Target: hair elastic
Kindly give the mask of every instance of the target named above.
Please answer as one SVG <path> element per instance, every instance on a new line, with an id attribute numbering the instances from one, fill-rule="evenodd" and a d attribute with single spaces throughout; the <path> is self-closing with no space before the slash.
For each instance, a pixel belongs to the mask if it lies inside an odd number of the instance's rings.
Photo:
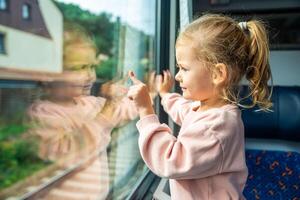
<path id="1" fill-rule="evenodd" d="M 239 22 L 238 24 L 242 30 L 248 30 L 247 23 L 248 22 Z"/>

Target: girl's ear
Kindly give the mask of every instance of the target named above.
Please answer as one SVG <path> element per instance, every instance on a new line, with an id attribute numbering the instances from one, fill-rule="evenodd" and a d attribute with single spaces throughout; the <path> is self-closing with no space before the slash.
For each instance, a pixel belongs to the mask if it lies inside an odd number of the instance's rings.
<path id="1" fill-rule="evenodd" d="M 228 75 L 228 73 L 227 66 L 223 63 L 218 63 L 214 66 L 213 75 L 213 83 L 218 86 L 224 84 L 227 79 Z"/>

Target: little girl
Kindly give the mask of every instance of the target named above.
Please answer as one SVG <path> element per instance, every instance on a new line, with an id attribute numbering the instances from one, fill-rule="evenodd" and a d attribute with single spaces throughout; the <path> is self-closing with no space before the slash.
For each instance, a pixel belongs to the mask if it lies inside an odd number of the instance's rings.
<path id="1" fill-rule="evenodd" d="M 179 35 L 176 42 L 176 57 L 179 70 L 175 78 L 179 83 L 182 90 L 182 96 L 175 93 L 168 93 L 172 86 L 172 78 L 170 72 L 164 71 L 163 75 L 158 80 L 158 89 L 164 109 L 181 128 L 177 138 L 173 135 L 172 130 L 166 125 L 160 123 L 153 110 L 146 86 L 131 72 L 130 76 L 134 84 L 129 90 L 128 97 L 133 100 L 138 108 L 140 119 L 137 124 L 140 133 L 139 140 L 139 146 L 141 154 L 146 164 L 153 172 L 162 177 L 170 178 L 170 189 L 172 199 L 214 199 L 218 200 L 233 199 L 244 199 L 243 191 L 247 178 L 247 169 L 245 161 L 244 142 L 244 129 L 240 111 L 237 106 L 249 107 L 258 106 L 265 111 L 272 106 L 269 97 L 267 82 L 270 77 L 268 39 L 263 24 L 256 20 L 239 23 L 226 16 L 208 14 L 199 18 L 187 26 Z M 243 76 L 249 81 L 249 94 L 252 98 L 252 103 L 248 105 L 241 105 L 239 96 L 237 92 L 238 85 Z"/>

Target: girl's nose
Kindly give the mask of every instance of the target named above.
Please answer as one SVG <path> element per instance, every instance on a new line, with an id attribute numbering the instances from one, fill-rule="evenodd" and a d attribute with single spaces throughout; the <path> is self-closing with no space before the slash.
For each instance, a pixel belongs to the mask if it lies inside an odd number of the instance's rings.
<path id="1" fill-rule="evenodd" d="M 95 69 L 91 68 L 88 70 L 88 75 L 90 80 L 95 81 L 96 79 L 96 73 Z"/>
<path id="2" fill-rule="evenodd" d="M 181 76 L 179 71 L 175 76 L 175 80 L 179 82 L 181 82 Z"/>

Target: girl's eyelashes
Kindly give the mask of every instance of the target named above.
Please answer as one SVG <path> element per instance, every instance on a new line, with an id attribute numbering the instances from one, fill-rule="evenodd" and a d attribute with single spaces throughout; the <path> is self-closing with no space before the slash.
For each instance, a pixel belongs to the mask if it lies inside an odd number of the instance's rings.
<path id="1" fill-rule="evenodd" d="M 182 66 L 181 70 L 184 71 L 190 71 L 186 68 L 183 68 Z"/>
<path id="2" fill-rule="evenodd" d="M 75 71 L 86 70 L 95 70 L 97 66 L 98 65 L 92 64 L 81 64 L 79 65 L 74 65 L 70 67 L 71 69 L 71 71 Z"/>
<path id="3" fill-rule="evenodd" d="M 96 65 L 89 64 L 83 65 L 79 68 L 83 70 L 86 69 L 90 68 L 91 69 L 95 69 L 96 67 Z"/>
<path id="4" fill-rule="evenodd" d="M 181 66 L 183 65 L 175 64 L 178 66 L 176 67 L 180 69 L 179 70 L 185 71 L 189 71 L 189 69 L 185 67 Z"/>

